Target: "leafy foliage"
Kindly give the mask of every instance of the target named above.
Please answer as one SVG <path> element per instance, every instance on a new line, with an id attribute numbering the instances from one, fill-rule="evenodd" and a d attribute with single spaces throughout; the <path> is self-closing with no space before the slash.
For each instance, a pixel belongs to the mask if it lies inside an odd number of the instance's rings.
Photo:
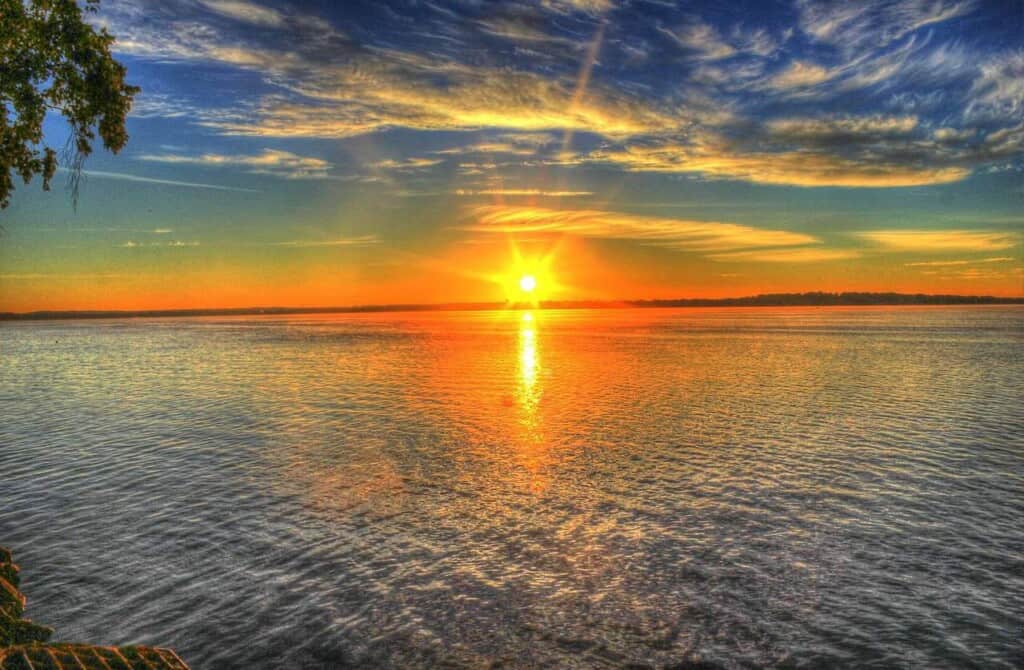
<path id="1" fill-rule="evenodd" d="M 117 153 L 129 139 L 124 123 L 138 88 L 125 83 L 126 69 L 112 57 L 110 48 L 115 38 L 104 29 L 97 29 L 84 20 L 86 14 L 98 10 L 99 0 L 87 0 L 81 5 L 75 0 L 0 0 L 0 209 L 8 206 L 16 174 L 27 184 L 37 173 L 42 175 L 44 189 L 48 190 L 58 165 L 58 152 L 43 143 L 43 122 L 48 111 L 58 111 L 69 124 L 71 133 L 62 155 L 70 170 L 73 199 L 77 202 L 78 184 L 84 159 L 91 153 L 97 132 L 105 148 Z"/>

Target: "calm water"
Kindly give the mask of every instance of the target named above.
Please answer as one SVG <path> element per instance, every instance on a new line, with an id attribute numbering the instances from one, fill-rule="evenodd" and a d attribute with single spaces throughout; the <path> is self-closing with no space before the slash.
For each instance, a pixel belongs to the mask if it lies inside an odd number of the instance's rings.
<path id="1" fill-rule="evenodd" d="M 1024 666 L 1024 308 L 667 310 L 361 315 L 30 323 L 0 325 L 0 542 L 15 549 L 32 618 L 55 626 L 61 639 L 171 646 L 196 668 L 319 667 L 661 667 L 697 657 L 718 667 L 1012 668 Z"/>

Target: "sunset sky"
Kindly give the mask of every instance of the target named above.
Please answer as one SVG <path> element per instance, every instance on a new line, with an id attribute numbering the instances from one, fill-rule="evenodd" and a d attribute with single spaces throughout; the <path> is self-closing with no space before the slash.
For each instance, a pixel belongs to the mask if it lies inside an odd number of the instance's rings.
<path id="1" fill-rule="evenodd" d="M 130 143 L 118 157 L 99 150 L 89 160 L 77 212 L 59 182 L 51 193 L 18 184 L 10 208 L 0 211 L 0 311 L 326 305 L 504 300 L 507 277 L 536 266 L 543 297 L 563 299 L 712 297 L 813 290 L 847 290 L 1024 295 L 1024 1 L 923 0 L 819 3 L 797 0 L 690 3 L 656 0 L 393 1 L 104 0 L 95 20 L 117 36 L 116 53 L 141 91 L 129 120 Z M 50 144 L 62 146 L 65 129 L 57 116 L 46 124 Z"/>

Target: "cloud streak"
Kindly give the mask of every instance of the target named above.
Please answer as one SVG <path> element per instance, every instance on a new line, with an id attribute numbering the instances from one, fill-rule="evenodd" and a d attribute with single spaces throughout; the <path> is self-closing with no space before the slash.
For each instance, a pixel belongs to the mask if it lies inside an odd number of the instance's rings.
<path id="1" fill-rule="evenodd" d="M 818 244 L 820 240 L 810 235 L 788 231 L 763 229 L 734 223 L 663 218 L 597 210 L 562 210 L 525 206 L 483 206 L 471 210 L 470 222 L 459 227 L 477 233 L 519 235 L 554 234 L 603 239 L 620 239 L 697 252 L 720 252 L 743 249 Z"/>
<path id="2" fill-rule="evenodd" d="M 255 193 L 261 192 L 253 189 L 212 184 L 165 179 L 148 177 L 124 173 L 90 170 L 84 170 L 83 174 L 90 178 L 111 179 L 143 183 L 202 189 Z M 62 167 L 61 171 L 65 171 Z"/>
<path id="3" fill-rule="evenodd" d="M 510 4 L 495 14 L 471 4 L 435 8 L 422 31 L 430 46 L 369 37 L 356 16 L 345 32 L 320 16 L 239 0 L 155 3 L 150 0 L 126 0 L 104 17 L 122 38 L 117 48 L 141 58 L 212 63 L 259 74 L 265 86 L 229 109 L 201 109 L 190 117 L 202 127 L 228 136 L 341 139 L 399 128 L 429 132 L 501 129 L 513 135 L 550 131 L 594 134 L 611 142 L 572 165 L 598 163 L 632 172 L 677 172 L 775 185 L 896 188 L 956 182 L 1021 151 L 1024 143 L 1017 135 L 995 141 L 1013 129 L 1024 106 L 1024 51 L 1015 49 L 983 54 L 961 40 L 938 41 L 931 33 L 979 10 L 973 0 L 867 0 L 857 3 L 796 1 L 792 7 L 803 47 L 788 29 L 681 12 L 677 20 L 652 23 L 639 41 L 618 31 L 635 23 L 614 21 L 619 4 L 604 0 L 545 0 L 538 4 Z M 616 45 L 660 41 L 673 45 L 680 55 L 656 74 L 668 84 L 629 76 L 629 68 L 614 60 Z M 523 155 L 540 152 L 540 147 L 504 140 L 467 143 L 461 152 Z M 287 178 L 322 178 L 325 167 L 297 165 L 265 169 Z M 835 102 L 856 93 L 870 110 L 858 116 L 835 116 Z M 931 136 L 935 120 L 920 116 L 942 97 L 944 134 Z M 182 116 L 174 104 L 154 98 L 142 113 Z M 883 93 L 888 104 L 904 108 L 891 115 L 880 110 Z M 387 10 L 399 21 L 402 10 Z"/>
<path id="4" fill-rule="evenodd" d="M 967 251 L 994 251 L 1008 249 L 1018 245 L 1021 237 L 1017 234 L 998 231 L 954 230 L 938 231 L 934 230 L 877 230 L 855 233 L 857 237 L 893 251 L 918 252 Z"/>
<path id="5" fill-rule="evenodd" d="M 195 155 L 169 154 L 147 154 L 138 156 L 138 160 L 175 164 L 187 164 L 211 167 L 238 166 L 245 168 L 246 172 L 253 174 L 262 174 L 292 179 L 325 179 L 333 166 L 328 161 L 318 158 L 301 156 L 285 151 L 265 149 L 260 155 L 229 155 L 210 153 Z"/>

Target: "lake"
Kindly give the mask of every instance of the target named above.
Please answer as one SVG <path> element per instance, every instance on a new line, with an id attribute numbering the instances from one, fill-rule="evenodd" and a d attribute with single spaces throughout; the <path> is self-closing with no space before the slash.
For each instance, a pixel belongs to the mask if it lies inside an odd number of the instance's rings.
<path id="1" fill-rule="evenodd" d="M 31 619 L 56 627 L 55 639 L 173 647 L 194 668 L 669 667 L 702 661 L 709 667 L 1014 668 L 1024 664 L 1024 307 L 658 309 L 360 314 L 31 322 L 0 324 L 0 543 L 16 552 Z"/>

